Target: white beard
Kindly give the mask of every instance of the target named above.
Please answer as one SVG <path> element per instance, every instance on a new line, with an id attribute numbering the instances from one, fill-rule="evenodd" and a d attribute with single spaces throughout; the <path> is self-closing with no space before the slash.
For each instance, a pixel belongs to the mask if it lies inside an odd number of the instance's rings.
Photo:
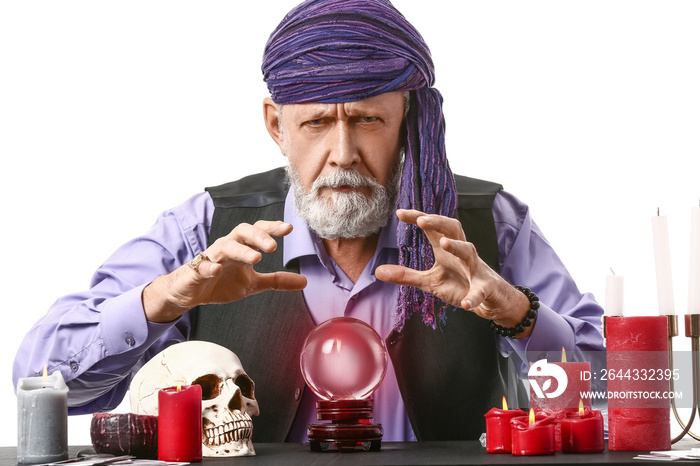
<path id="1" fill-rule="evenodd" d="M 367 237 L 376 233 L 387 224 L 394 212 L 401 176 L 400 164 L 392 175 L 387 187 L 382 186 L 376 179 L 364 176 L 353 170 L 338 169 L 326 176 L 315 180 L 309 193 L 305 192 L 297 171 L 289 165 L 286 168 L 287 177 L 294 192 L 297 213 L 320 238 L 332 240 L 340 238 L 356 238 Z M 334 192 L 328 197 L 322 197 L 319 192 L 323 187 L 336 188 L 340 186 L 349 186 L 354 188 L 371 187 L 371 195 L 368 197 L 358 191 L 346 192 Z"/>

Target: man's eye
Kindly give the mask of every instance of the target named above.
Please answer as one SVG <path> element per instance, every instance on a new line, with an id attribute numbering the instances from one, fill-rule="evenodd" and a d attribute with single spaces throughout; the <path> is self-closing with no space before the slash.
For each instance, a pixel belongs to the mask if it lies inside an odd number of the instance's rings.
<path id="1" fill-rule="evenodd" d="M 318 119 L 309 120 L 308 119 L 307 124 L 312 125 L 320 125 L 323 123 L 323 119 L 320 118 Z"/>
<path id="2" fill-rule="evenodd" d="M 377 120 L 377 117 L 369 116 L 365 116 L 361 118 L 361 121 L 364 123 L 369 123 L 373 122 Z"/>

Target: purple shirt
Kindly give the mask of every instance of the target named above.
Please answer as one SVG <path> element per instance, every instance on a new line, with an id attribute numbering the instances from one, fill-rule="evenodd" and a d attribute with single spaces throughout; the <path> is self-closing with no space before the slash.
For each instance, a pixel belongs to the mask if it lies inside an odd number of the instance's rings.
<path id="1" fill-rule="evenodd" d="M 171 344 L 189 339 L 193 315 L 189 312 L 173 323 L 159 324 L 146 321 L 141 298 L 142 289 L 157 277 L 170 272 L 206 249 L 214 206 L 208 193 L 203 192 L 161 215 L 147 233 L 123 245 L 95 272 L 88 291 L 68 295 L 58 300 L 27 334 L 15 358 L 12 379 L 40 374 L 47 363 L 49 372 L 60 370 L 69 386 L 69 413 L 76 414 L 110 410 L 120 403 L 129 387 L 131 371 Z M 542 304 L 532 336 L 522 340 L 499 338 L 499 350 L 505 355 L 525 351 L 556 351 L 564 347 L 568 352 L 604 350 L 600 330 L 602 310 L 590 294 L 581 294 L 568 272 L 530 217 L 528 207 L 508 193 L 501 191 L 495 198 L 493 212 L 498 240 L 501 275 L 511 284 L 527 284 L 537 293 Z M 299 257 L 300 271 L 308 280 L 304 297 L 315 324 L 336 316 L 352 316 L 367 322 L 385 339 L 393 327 L 394 315 L 383 310 L 395 308 L 397 287 L 375 279 L 374 270 L 381 263 L 396 263 L 398 254 L 395 236 L 382 232 L 374 255 L 356 283 L 352 282 L 328 256 L 319 241 L 296 215 L 291 194 L 285 208 L 285 221 L 294 225 L 294 231 L 284 239 L 284 262 Z M 389 367 L 383 383 L 375 394 L 375 422 L 383 425 L 385 441 L 414 439 L 398 389 L 393 369 Z M 289 441 L 306 441 L 305 428 L 311 422 L 316 422 L 313 393 L 306 389 Z"/>

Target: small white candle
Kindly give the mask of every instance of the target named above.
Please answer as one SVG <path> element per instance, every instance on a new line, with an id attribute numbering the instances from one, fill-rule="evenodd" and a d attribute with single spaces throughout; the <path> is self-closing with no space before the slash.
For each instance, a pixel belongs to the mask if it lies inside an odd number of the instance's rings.
<path id="1" fill-rule="evenodd" d="M 51 376 L 23 378 L 19 379 L 17 389 L 18 442 L 17 459 L 19 463 L 43 463 L 60 461 L 68 458 L 67 433 L 67 399 L 68 389 L 60 372 L 56 371 Z"/>
<path id="2" fill-rule="evenodd" d="M 691 212 L 691 234 L 690 255 L 688 309 L 688 314 L 700 314 L 700 207 L 695 206 Z"/>
<path id="3" fill-rule="evenodd" d="M 623 316 L 623 276 L 619 275 L 610 275 L 606 277 L 606 295 L 605 316 Z"/>
<path id="4" fill-rule="evenodd" d="M 672 278 L 670 247 L 667 216 L 658 215 L 652 217 L 652 228 L 656 270 L 658 306 L 659 315 L 674 315 L 675 313 Z"/>

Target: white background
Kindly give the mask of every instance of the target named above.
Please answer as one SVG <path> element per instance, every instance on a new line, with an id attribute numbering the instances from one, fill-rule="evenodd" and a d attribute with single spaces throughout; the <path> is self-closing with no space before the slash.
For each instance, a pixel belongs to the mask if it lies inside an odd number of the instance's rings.
<path id="1" fill-rule="evenodd" d="M 148 229 L 158 214 L 205 188 L 285 163 L 262 126 L 261 101 L 267 94 L 259 69 L 266 37 L 297 0 L 179 2 L 175 1 L 4 1 L 0 5 L 0 185 L 2 202 L 0 240 L 4 250 L 0 275 L 4 320 L 0 358 L 0 411 L 5 415 L 0 427 L 0 445 L 16 445 L 15 400 L 10 368 L 22 336 L 59 296 L 86 288 L 93 270 L 120 244 Z M 434 53 L 438 87 L 445 97 L 448 156 L 456 173 L 497 181 L 531 206 L 533 216 L 583 290 L 590 291 L 603 303 L 605 277 L 612 269 L 625 277 L 626 310 L 630 315 L 655 314 L 657 305 L 650 220 L 658 208 L 669 217 L 676 309 L 686 312 L 690 208 L 700 199 L 700 3 L 693 1 L 497 1 L 397 0 L 393 2 L 421 32 Z M 69 443 L 89 444 L 89 416 L 70 419 Z"/>

